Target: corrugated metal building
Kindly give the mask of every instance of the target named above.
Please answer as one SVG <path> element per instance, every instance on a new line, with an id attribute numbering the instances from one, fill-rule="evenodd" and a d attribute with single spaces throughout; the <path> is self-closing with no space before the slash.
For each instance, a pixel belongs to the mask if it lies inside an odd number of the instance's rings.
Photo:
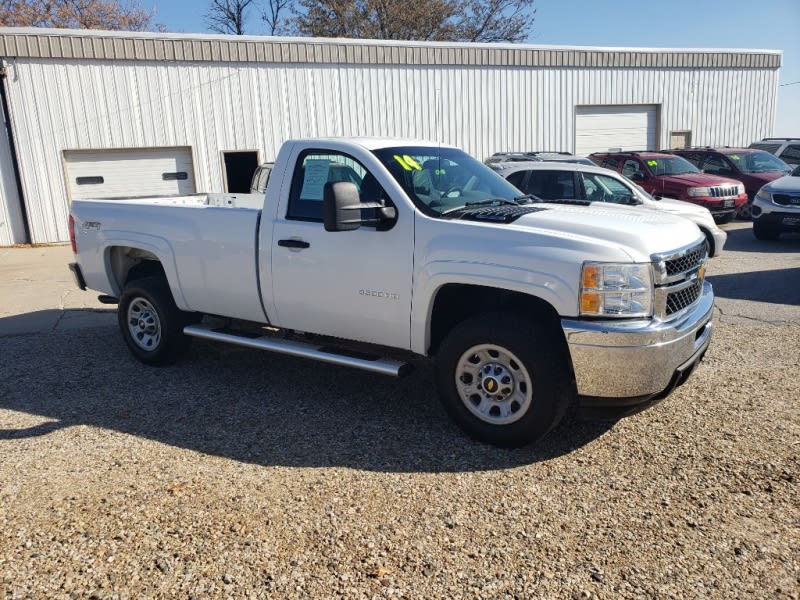
<path id="1" fill-rule="evenodd" d="M 581 154 L 611 148 L 652 148 L 688 144 L 747 144 L 773 132 L 781 52 L 745 50 L 630 49 L 362 41 L 25 29 L 0 29 L 0 56 L 3 62 L 3 115 L 8 119 L 7 136 L 0 136 L 0 245 L 29 241 L 37 243 L 67 240 L 68 204 L 71 198 L 242 190 L 257 162 L 273 160 L 282 140 L 292 137 L 357 135 L 419 137 L 459 146 L 481 159 L 499 150 L 566 150 Z"/>

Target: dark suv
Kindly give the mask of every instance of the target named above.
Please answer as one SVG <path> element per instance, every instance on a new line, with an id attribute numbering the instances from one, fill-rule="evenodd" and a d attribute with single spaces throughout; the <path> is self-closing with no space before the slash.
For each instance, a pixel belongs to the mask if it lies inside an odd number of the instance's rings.
<path id="1" fill-rule="evenodd" d="M 748 202 L 743 185 L 737 181 L 721 176 L 702 173 L 694 165 L 680 157 L 661 152 L 628 152 L 593 153 L 589 157 L 598 165 L 618 172 L 632 181 L 657 198 L 665 197 L 687 201 L 707 208 L 712 214 L 717 222 L 723 223 L 731 220 L 738 208 Z"/>
<path id="2" fill-rule="evenodd" d="M 791 172 L 791 167 L 781 160 L 770 153 L 757 149 L 724 147 L 720 148 L 692 148 L 669 150 L 673 154 L 683 157 L 705 173 L 728 177 L 738 180 L 744 185 L 749 201 L 739 209 L 738 214 L 741 218 L 749 219 L 751 215 L 750 205 L 755 195 L 762 186 Z"/>

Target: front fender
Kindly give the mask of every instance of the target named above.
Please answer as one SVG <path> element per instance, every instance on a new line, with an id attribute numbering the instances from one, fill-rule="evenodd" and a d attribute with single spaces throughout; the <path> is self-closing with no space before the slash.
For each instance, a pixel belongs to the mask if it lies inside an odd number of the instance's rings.
<path id="1" fill-rule="evenodd" d="M 411 350 L 419 354 L 427 354 L 431 338 L 431 326 L 433 310 L 439 290 L 444 286 L 450 284 L 472 285 L 516 292 L 538 298 L 552 306 L 559 315 L 572 314 L 578 305 L 575 282 L 570 272 L 569 279 L 547 272 L 495 264 L 487 262 L 442 260 L 430 262 L 417 272 L 414 288 L 411 319 Z"/>

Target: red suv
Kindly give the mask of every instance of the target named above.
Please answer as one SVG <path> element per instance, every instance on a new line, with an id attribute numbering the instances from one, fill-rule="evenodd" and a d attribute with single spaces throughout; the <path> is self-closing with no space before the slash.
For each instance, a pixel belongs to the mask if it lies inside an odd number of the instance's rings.
<path id="1" fill-rule="evenodd" d="M 598 165 L 618 172 L 632 181 L 657 198 L 664 197 L 682 200 L 697 204 L 706 208 L 711 212 L 717 222 L 723 223 L 731 220 L 739 207 L 747 203 L 747 197 L 744 186 L 734 179 L 703 173 L 688 161 L 678 156 L 662 152 L 604 152 L 592 154 L 588 157 Z"/>
<path id="2" fill-rule="evenodd" d="M 791 167 L 774 155 L 759 149 L 732 148 L 728 147 L 718 148 L 704 147 L 706 148 L 689 148 L 669 151 L 686 159 L 705 173 L 730 177 L 743 183 L 748 197 L 748 203 L 739 210 L 739 216 L 746 219 L 750 218 L 750 206 L 755 195 L 761 187 L 770 182 L 791 172 Z"/>

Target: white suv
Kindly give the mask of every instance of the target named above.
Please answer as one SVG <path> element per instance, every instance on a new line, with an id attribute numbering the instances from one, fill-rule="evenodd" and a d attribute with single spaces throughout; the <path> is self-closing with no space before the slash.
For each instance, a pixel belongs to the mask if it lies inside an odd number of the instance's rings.
<path id="1" fill-rule="evenodd" d="M 794 138 L 765 138 L 758 142 L 753 143 L 749 147 L 766 151 L 778 157 L 792 167 L 800 166 L 800 139 Z"/>
<path id="2" fill-rule="evenodd" d="M 718 256 L 722 252 L 727 236 L 716 224 L 708 209 L 691 203 L 667 198 L 655 199 L 640 187 L 613 171 L 601 167 L 571 163 L 535 162 L 515 162 L 491 165 L 493 169 L 523 192 L 545 200 L 574 200 L 578 203 L 599 202 L 630 206 L 640 206 L 645 210 L 663 211 L 692 220 L 705 235 L 709 246 L 709 256 Z"/>
<path id="3" fill-rule="evenodd" d="M 800 166 L 797 166 L 791 174 L 772 181 L 761 188 L 755 197 L 752 205 L 753 233 L 758 240 L 776 240 L 783 231 L 800 231 Z"/>

